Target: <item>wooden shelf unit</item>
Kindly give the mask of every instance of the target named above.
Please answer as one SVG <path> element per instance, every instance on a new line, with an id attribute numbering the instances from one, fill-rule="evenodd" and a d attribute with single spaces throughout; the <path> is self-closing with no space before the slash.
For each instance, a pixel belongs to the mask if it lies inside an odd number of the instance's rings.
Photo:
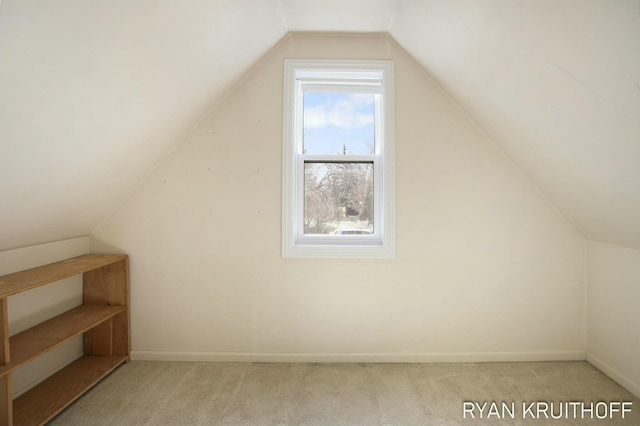
<path id="1" fill-rule="evenodd" d="M 43 425 L 121 364 L 128 362 L 130 358 L 129 313 L 129 268 L 127 255 L 109 255 L 89 254 L 0 277 L 0 390 L 0 425 Z M 73 309 L 11 337 L 8 331 L 8 297 L 44 285 L 83 273 L 83 305 Z M 79 335 L 84 335 L 84 356 L 70 364 L 12 402 L 11 372 Z"/>

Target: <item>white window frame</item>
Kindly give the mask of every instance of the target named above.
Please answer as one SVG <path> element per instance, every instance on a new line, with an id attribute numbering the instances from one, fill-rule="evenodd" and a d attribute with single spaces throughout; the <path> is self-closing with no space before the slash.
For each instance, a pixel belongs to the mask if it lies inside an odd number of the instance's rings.
<path id="1" fill-rule="evenodd" d="M 392 61 L 296 60 L 284 60 L 283 154 L 282 187 L 283 208 L 282 213 L 282 257 L 355 258 L 395 258 L 395 152 L 394 93 L 393 86 L 394 78 Z M 304 210 L 304 163 L 313 162 L 372 162 L 374 169 L 374 235 L 305 235 L 303 226 Z M 373 155 L 308 155 L 303 152 L 302 129 L 303 100 L 302 95 L 304 89 L 353 92 L 352 86 L 357 86 L 358 92 L 367 91 L 378 93 L 375 110 L 375 146 Z"/>

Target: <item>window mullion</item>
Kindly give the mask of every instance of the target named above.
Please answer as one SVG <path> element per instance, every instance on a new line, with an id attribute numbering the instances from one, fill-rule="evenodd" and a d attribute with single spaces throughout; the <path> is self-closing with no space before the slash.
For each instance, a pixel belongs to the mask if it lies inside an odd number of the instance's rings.
<path id="1" fill-rule="evenodd" d="M 301 154 L 300 157 L 304 163 L 369 163 L 374 161 L 378 156 L 374 155 L 317 155 Z"/>

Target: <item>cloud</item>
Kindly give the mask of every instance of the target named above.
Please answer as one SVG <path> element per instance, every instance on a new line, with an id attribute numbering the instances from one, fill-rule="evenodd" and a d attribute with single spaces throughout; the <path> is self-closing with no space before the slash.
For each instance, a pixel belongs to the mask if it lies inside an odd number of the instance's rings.
<path id="1" fill-rule="evenodd" d="M 327 102 L 316 105 L 305 107 L 304 114 L 304 127 L 310 129 L 315 129 L 329 126 L 333 126 L 344 129 L 359 129 L 374 124 L 374 114 L 373 110 L 374 96 L 369 94 L 332 94 Z"/>

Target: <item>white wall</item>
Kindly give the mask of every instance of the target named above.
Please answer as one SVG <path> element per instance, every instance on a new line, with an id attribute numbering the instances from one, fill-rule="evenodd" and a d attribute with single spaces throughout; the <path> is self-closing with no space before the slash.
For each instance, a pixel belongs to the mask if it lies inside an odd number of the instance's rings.
<path id="1" fill-rule="evenodd" d="M 282 360 L 462 360 L 585 359 L 585 241 L 548 201 L 442 91 L 388 36 L 295 34 L 283 39 L 196 127 L 120 208 L 91 235 L 91 251 L 126 251 L 131 257 L 131 320 L 133 359 Z M 280 256 L 282 107 L 283 58 L 394 59 L 396 69 L 397 259 L 387 260 L 284 259 Z"/>
<path id="2" fill-rule="evenodd" d="M 622 247 L 589 241 L 588 246 L 588 320 L 587 359 L 598 368 L 639 397 L 640 397 L 640 310 L 638 306 L 640 299 L 640 251 Z"/>
<path id="3" fill-rule="evenodd" d="M 82 304 L 82 274 L 25 292 L 8 298 L 9 331 L 11 336 L 35 325 Z M 0 251 L 0 276 L 89 253 L 89 237 L 82 237 L 73 239 L 5 251 Z M 37 384 L 49 375 L 81 356 L 83 352 L 81 336 L 44 355 L 14 372 L 12 376 L 13 396 L 18 396 Z"/>

